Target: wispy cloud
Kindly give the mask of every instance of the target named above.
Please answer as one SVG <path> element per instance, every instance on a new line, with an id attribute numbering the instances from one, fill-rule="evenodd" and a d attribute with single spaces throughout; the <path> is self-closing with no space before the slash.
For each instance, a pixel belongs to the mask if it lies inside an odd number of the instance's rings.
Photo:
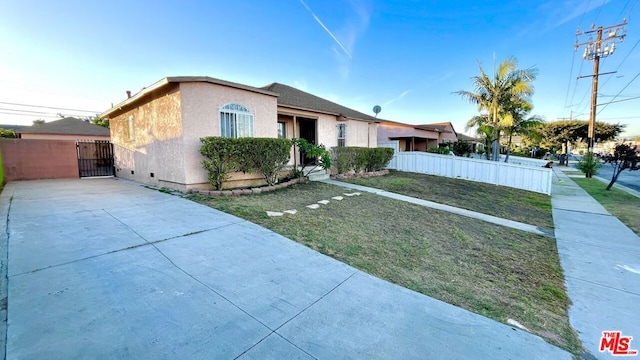
<path id="1" fill-rule="evenodd" d="M 587 13 L 591 11 L 601 7 L 612 0 L 605 0 L 603 1 L 591 1 L 587 2 L 586 6 L 578 6 L 573 2 L 567 2 L 564 4 L 568 7 L 565 8 L 567 14 L 556 23 L 556 27 L 582 16 Z M 580 1 L 578 4 L 583 5 L 585 1 Z"/>
<path id="2" fill-rule="evenodd" d="M 400 94 L 390 99 L 382 104 L 383 106 L 387 106 L 394 102 L 399 100 L 403 98 L 411 92 L 411 89 L 407 89 Z"/>
<path id="3" fill-rule="evenodd" d="M 340 41 L 327 27 L 319 18 L 310 8 L 305 2 L 304 0 L 300 0 L 301 3 L 307 10 L 312 16 L 315 20 L 325 31 L 335 42 L 344 52 L 351 60 L 352 57 L 350 52 Z"/>

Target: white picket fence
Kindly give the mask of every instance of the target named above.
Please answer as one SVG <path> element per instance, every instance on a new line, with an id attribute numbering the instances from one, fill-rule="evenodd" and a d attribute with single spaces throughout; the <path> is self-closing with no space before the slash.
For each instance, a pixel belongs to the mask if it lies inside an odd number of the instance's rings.
<path id="1" fill-rule="evenodd" d="M 527 166 L 508 163 L 474 159 L 449 155 L 443 155 L 421 152 L 398 152 L 397 143 L 390 143 L 379 143 L 379 147 L 391 147 L 396 150 L 392 159 L 387 168 L 401 171 L 412 172 L 470 180 L 521 189 L 550 195 L 553 173 L 551 169 L 545 168 L 541 165 Z"/>

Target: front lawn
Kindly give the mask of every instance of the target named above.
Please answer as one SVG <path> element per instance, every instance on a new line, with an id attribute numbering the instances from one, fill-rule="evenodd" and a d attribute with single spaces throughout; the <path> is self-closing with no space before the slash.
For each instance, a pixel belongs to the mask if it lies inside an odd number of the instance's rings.
<path id="1" fill-rule="evenodd" d="M 552 216 L 550 196 L 522 190 L 483 183 L 415 173 L 393 171 L 388 175 L 379 177 L 363 178 L 355 178 L 347 181 L 356 184 L 371 187 L 439 203 L 538 226 L 550 229 L 554 228 Z"/>
<path id="2" fill-rule="evenodd" d="M 349 197 L 343 193 L 354 193 L 338 186 L 319 183 L 306 183 L 265 194 L 231 197 L 188 196 L 192 200 L 235 215 L 268 228 L 291 239 L 373 275 L 416 291 L 502 322 L 514 319 L 545 339 L 574 353 L 581 352 L 580 342 L 568 322 L 567 308 L 569 303 L 565 290 L 554 239 L 540 236 L 461 216 L 367 193 Z M 268 217 L 266 211 L 282 211 L 296 209 L 296 215 L 286 214 L 280 217 Z M 305 207 L 320 200 L 330 200 L 328 204 L 314 210 Z M 494 191 L 484 194 L 490 198 L 501 189 L 493 187 Z M 342 201 L 330 199 L 336 196 L 344 196 Z"/>
<path id="3" fill-rule="evenodd" d="M 624 191 L 614 187 L 608 191 L 606 189 L 607 184 L 596 179 L 578 178 L 571 179 L 584 189 L 595 199 L 601 203 L 606 210 L 621 221 L 628 227 L 640 236 L 640 199 Z"/>

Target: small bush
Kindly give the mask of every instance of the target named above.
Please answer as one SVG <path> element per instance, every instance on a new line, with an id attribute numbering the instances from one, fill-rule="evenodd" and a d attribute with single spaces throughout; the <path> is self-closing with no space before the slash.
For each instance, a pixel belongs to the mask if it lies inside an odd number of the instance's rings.
<path id="1" fill-rule="evenodd" d="M 392 158 L 394 154 L 394 150 L 390 148 L 371 148 L 367 150 L 369 154 L 369 160 L 366 168 L 368 172 L 375 171 L 379 171 L 383 169 L 388 165 Z"/>
<path id="2" fill-rule="evenodd" d="M 334 162 L 336 165 L 337 174 L 345 174 L 352 170 L 356 173 L 359 173 L 363 171 L 369 172 L 383 170 L 388 164 L 393 156 L 394 150 L 390 148 L 375 148 L 353 147 L 334 147 L 332 150 Z"/>
<path id="3" fill-rule="evenodd" d="M 427 152 L 432 153 L 440 154 L 445 155 L 449 155 L 451 151 L 450 150 L 448 147 L 439 147 L 433 146 L 429 148 L 428 147 Z"/>
<path id="4" fill-rule="evenodd" d="M 289 161 L 292 143 L 290 139 L 274 138 L 239 138 L 238 143 L 242 157 L 238 161 L 241 165 L 241 171 L 255 171 L 261 173 L 268 185 L 272 186 L 277 182 L 279 173 Z"/>
<path id="5" fill-rule="evenodd" d="M 222 189 L 222 185 L 228 178 L 228 173 L 238 168 L 237 162 L 240 157 L 238 151 L 237 143 L 237 139 L 218 137 L 207 137 L 201 138 L 202 146 L 200 150 L 201 154 L 207 158 L 203 163 L 204 168 L 208 171 L 208 179 L 211 185 L 217 190 Z"/>
<path id="6" fill-rule="evenodd" d="M 597 175 L 598 170 L 601 166 L 599 159 L 595 158 L 592 153 L 587 153 L 583 158 L 583 159 L 578 162 L 577 167 L 580 171 L 584 173 L 587 177 L 591 178 L 593 175 Z"/>
<path id="7" fill-rule="evenodd" d="M 240 138 L 206 137 L 200 139 L 202 143 L 201 154 L 207 158 L 203 163 L 204 168 L 208 171 L 208 180 L 216 190 L 222 189 L 223 183 L 228 180 L 228 174 L 235 171 L 250 172 L 257 172 L 263 175 L 268 185 L 273 185 L 277 182 L 279 173 L 289 160 L 292 141 L 287 139 L 271 138 Z"/>
<path id="8" fill-rule="evenodd" d="M 459 140 L 453 144 L 453 148 L 452 150 L 456 156 L 463 156 L 467 155 L 468 156 L 472 151 L 472 144 L 467 141 L 463 141 Z"/>
<path id="9" fill-rule="evenodd" d="M 335 147 L 331 149 L 332 152 L 333 162 L 336 168 L 338 174 L 344 174 L 352 170 L 354 166 L 356 159 L 357 151 L 352 147 Z"/>

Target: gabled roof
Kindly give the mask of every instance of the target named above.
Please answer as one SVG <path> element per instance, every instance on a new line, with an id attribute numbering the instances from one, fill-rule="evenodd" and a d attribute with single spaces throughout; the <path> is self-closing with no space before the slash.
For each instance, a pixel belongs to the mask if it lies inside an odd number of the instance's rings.
<path id="1" fill-rule="evenodd" d="M 16 125 L 0 124 L 0 129 L 12 130 L 16 131 L 26 126 L 22 125 Z"/>
<path id="2" fill-rule="evenodd" d="M 79 135 L 110 136 L 110 130 L 107 128 L 93 124 L 83 120 L 71 117 L 67 117 L 59 120 L 45 123 L 41 125 L 36 125 L 23 127 L 16 131 L 17 133 L 36 134 L 56 134 Z"/>
<path id="3" fill-rule="evenodd" d="M 337 116 L 342 115 L 348 118 L 373 122 L 377 122 L 380 120 L 371 116 L 346 107 L 303 91 L 294 88 L 286 85 L 275 82 L 261 88 L 270 92 L 279 94 L 278 101 L 278 106 L 288 107 L 293 109 L 313 111 Z"/>
<path id="4" fill-rule="evenodd" d="M 458 140 L 465 141 L 480 142 L 480 139 L 463 134 L 457 134 L 457 136 Z"/>

